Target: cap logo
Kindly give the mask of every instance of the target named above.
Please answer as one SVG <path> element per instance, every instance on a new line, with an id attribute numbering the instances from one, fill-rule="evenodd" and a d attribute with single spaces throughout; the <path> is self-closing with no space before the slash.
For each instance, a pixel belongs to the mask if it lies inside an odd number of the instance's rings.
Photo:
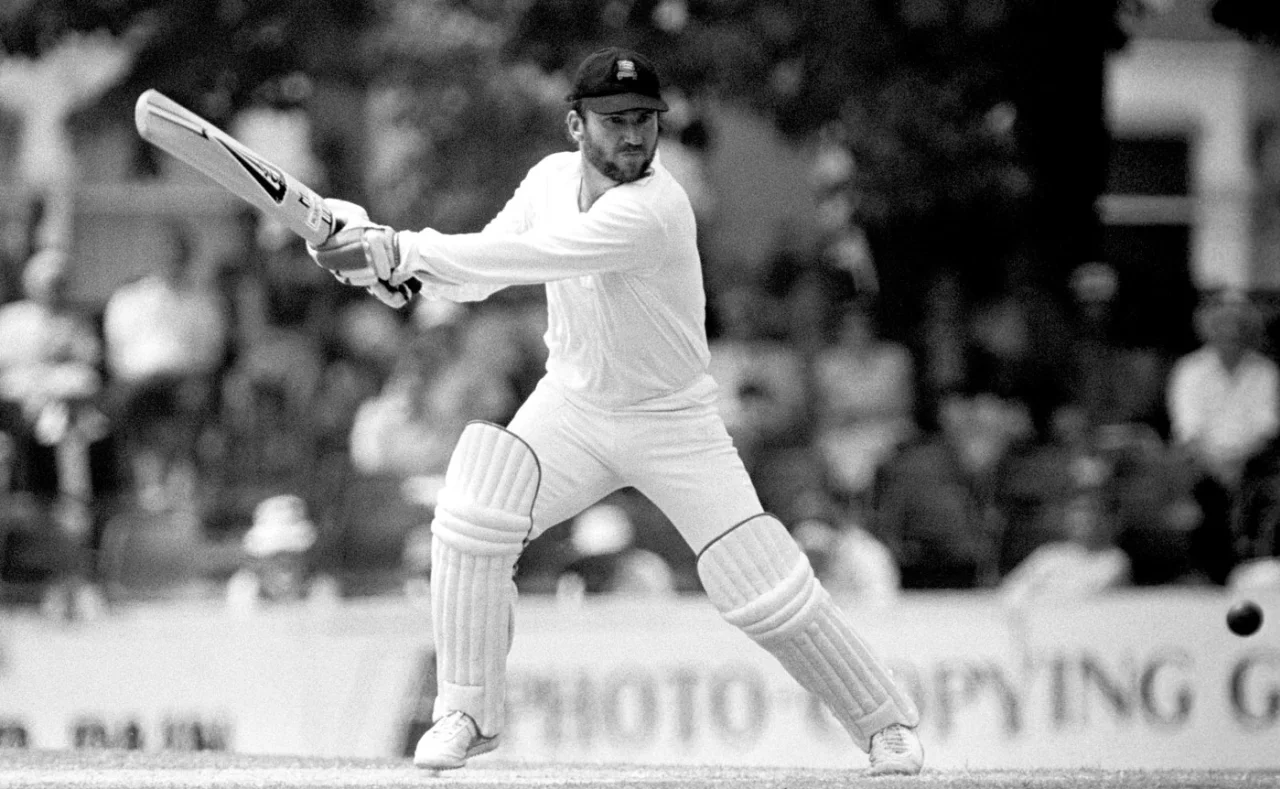
<path id="1" fill-rule="evenodd" d="M 635 64 L 632 60 L 626 59 L 617 61 L 617 72 L 616 77 L 618 80 L 629 79 L 638 79 L 638 75 Z"/>

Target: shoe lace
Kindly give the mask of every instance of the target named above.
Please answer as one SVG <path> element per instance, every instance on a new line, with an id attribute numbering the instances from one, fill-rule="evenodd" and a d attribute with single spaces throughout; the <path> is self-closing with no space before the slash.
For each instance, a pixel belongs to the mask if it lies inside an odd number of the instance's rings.
<path id="1" fill-rule="evenodd" d="M 889 726 L 882 731 L 877 739 L 882 749 L 896 753 L 904 753 L 907 749 L 903 728 L 899 726 Z"/>

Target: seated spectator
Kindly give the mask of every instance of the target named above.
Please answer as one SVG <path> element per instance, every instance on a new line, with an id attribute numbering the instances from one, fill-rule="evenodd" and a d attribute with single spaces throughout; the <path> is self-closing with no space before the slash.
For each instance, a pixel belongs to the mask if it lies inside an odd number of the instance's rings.
<path id="1" fill-rule="evenodd" d="M 1129 556 L 1132 583 L 1138 587 L 1170 584 L 1195 585 L 1210 583 L 1218 557 L 1201 549 L 1204 513 L 1195 495 L 1201 472 L 1184 454 L 1170 448 L 1156 436 L 1112 436 L 1104 449 L 1111 467 L 1108 502 L 1116 520 L 1116 542 Z"/>
<path id="2" fill-rule="evenodd" d="M 882 465 L 872 497 L 872 533 L 891 548 L 899 564 L 904 588 L 974 588 L 994 585 L 998 579 L 1002 524 L 994 507 L 993 490 L 995 471 L 1012 442 L 1027 432 L 1026 408 L 1016 401 L 1007 401 L 988 393 L 952 391 L 940 397 L 936 428 L 907 443 Z"/>
<path id="3" fill-rule="evenodd" d="M 1131 562 L 1126 552 L 1117 543 L 1117 523 L 1105 492 L 1111 474 L 1107 463 L 1093 450 L 1087 427 L 1087 410 L 1073 405 L 1059 408 L 1050 432 L 1052 438 L 1020 453 L 1020 462 L 1006 463 L 1001 475 L 1009 497 L 1019 499 L 1027 517 L 1020 519 L 1006 507 L 1005 561 L 1014 565 L 1002 573 L 1001 590 L 1014 605 L 1041 598 L 1085 596 L 1131 583 Z"/>
<path id="4" fill-rule="evenodd" d="M 1071 518 L 1078 516 L 1082 507 L 1101 509 L 1110 473 L 1109 465 L 1095 447 L 1086 409 L 1076 404 L 1064 404 L 1047 414 L 1048 420 L 1032 418 L 1032 427 L 1027 434 L 1010 445 L 997 471 L 994 494 L 996 507 L 1004 529 L 1001 552 L 1000 575 L 1007 573 L 1041 545 L 1066 541 L 1072 530 Z"/>
<path id="5" fill-rule="evenodd" d="M 194 248 L 186 230 L 176 226 L 167 229 L 157 271 L 117 289 L 106 302 L 103 323 L 108 369 L 113 389 L 113 412 L 133 474 L 135 487 L 144 505 L 159 508 L 176 498 L 188 498 L 193 494 L 197 463 L 197 441 L 216 408 L 217 379 L 227 352 L 227 322 L 216 289 L 196 278 L 192 268 Z"/>
<path id="6" fill-rule="evenodd" d="M 878 337 L 870 304 L 855 302 L 841 315 L 836 341 L 819 352 L 814 360 L 816 427 L 815 443 L 823 457 L 837 492 L 847 498 L 858 499 L 866 494 L 882 461 L 899 445 L 909 437 L 914 429 L 913 361 L 905 347 Z"/>
<path id="7" fill-rule="evenodd" d="M 1245 467 L 1275 438 L 1280 427 L 1280 368 L 1259 350 L 1263 327 L 1260 311 L 1242 295 L 1229 292 L 1207 298 L 1196 312 L 1196 327 L 1203 346 L 1177 360 L 1168 380 L 1167 397 L 1172 442 L 1201 472 L 1195 493 L 1205 518 L 1196 536 L 1197 552 L 1206 558 L 1206 569 L 1213 583 L 1223 583 L 1236 559 L 1236 520 Z"/>
<path id="8" fill-rule="evenodd" d="M 23 269 L 24 298 L 0 306 L 0 390 L 0 399 L 8 410 L 7 426 L 20 437 L 35 437 L 37 428 L 46 438 L 68 419 L 67 404 L 80 404 L 80 414 L 102 427 L 100 418 L 91 407 L 101 391 L 100 361 L 101 343 L 90 320 L 67 301 L 66 292 L 69 260 L 61 250 L 47 249 L 35 254 Z M 15 481 L 21 489 L 52 489 L 55 485 L 43 486 L 24 474 Z"/>
<path id="9" fill-rule="evenodd" d="M 242 541 L 246 562 L 228 581 L 226 595 L 228 604 L 240 608 L 252 608 L 263 602 L 292 602 L 313 596 L 334 594 L 331 578 L 315 573 L 311 551 L 317 540 L 317 531 L 308 514 L 305 502 L 296 495 L 278 495 L 262 500 L 254 510 L 253 522 Z"/>

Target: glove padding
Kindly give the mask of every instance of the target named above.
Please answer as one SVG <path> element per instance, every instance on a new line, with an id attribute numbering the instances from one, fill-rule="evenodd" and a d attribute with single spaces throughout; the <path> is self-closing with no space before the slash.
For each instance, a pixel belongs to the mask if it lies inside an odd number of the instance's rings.
<path id="1" fill-rule="evenodd" d="M 371 222 L 366 211 L 360 206 L 343 200 L 325 199 L 325 204 L 333 214 L 336 231 L 320 246 L 307 243 L 308 252 L 315 262 L 344 284 L 363 288 L 388 305 L 397 308 L 406 305 L 418 290 L 416 279 L 399 269 L 400 257 L 396 233 L 392 228 Z"/>

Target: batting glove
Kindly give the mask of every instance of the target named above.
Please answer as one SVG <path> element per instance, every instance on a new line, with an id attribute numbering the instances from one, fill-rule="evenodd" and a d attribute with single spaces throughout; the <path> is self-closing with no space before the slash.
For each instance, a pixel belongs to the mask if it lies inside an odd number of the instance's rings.
<path id="1" fill-rule="evenodd" d="M 403 306 L 415 294 L 417 281 L 399 268 L 401 262 L 396 233 L 392 228 L 371 222 L 365 210 L 356 204 L 334 199 L 325 199 L 325 205 L 333 212 L 335 231 L 325 242 L 318 246 L 307 243 L 308 252 L 318 265 L 331 272 L 335 278 L 347 285 L 366 288 L 381 300 L 393 306 Z"/>

